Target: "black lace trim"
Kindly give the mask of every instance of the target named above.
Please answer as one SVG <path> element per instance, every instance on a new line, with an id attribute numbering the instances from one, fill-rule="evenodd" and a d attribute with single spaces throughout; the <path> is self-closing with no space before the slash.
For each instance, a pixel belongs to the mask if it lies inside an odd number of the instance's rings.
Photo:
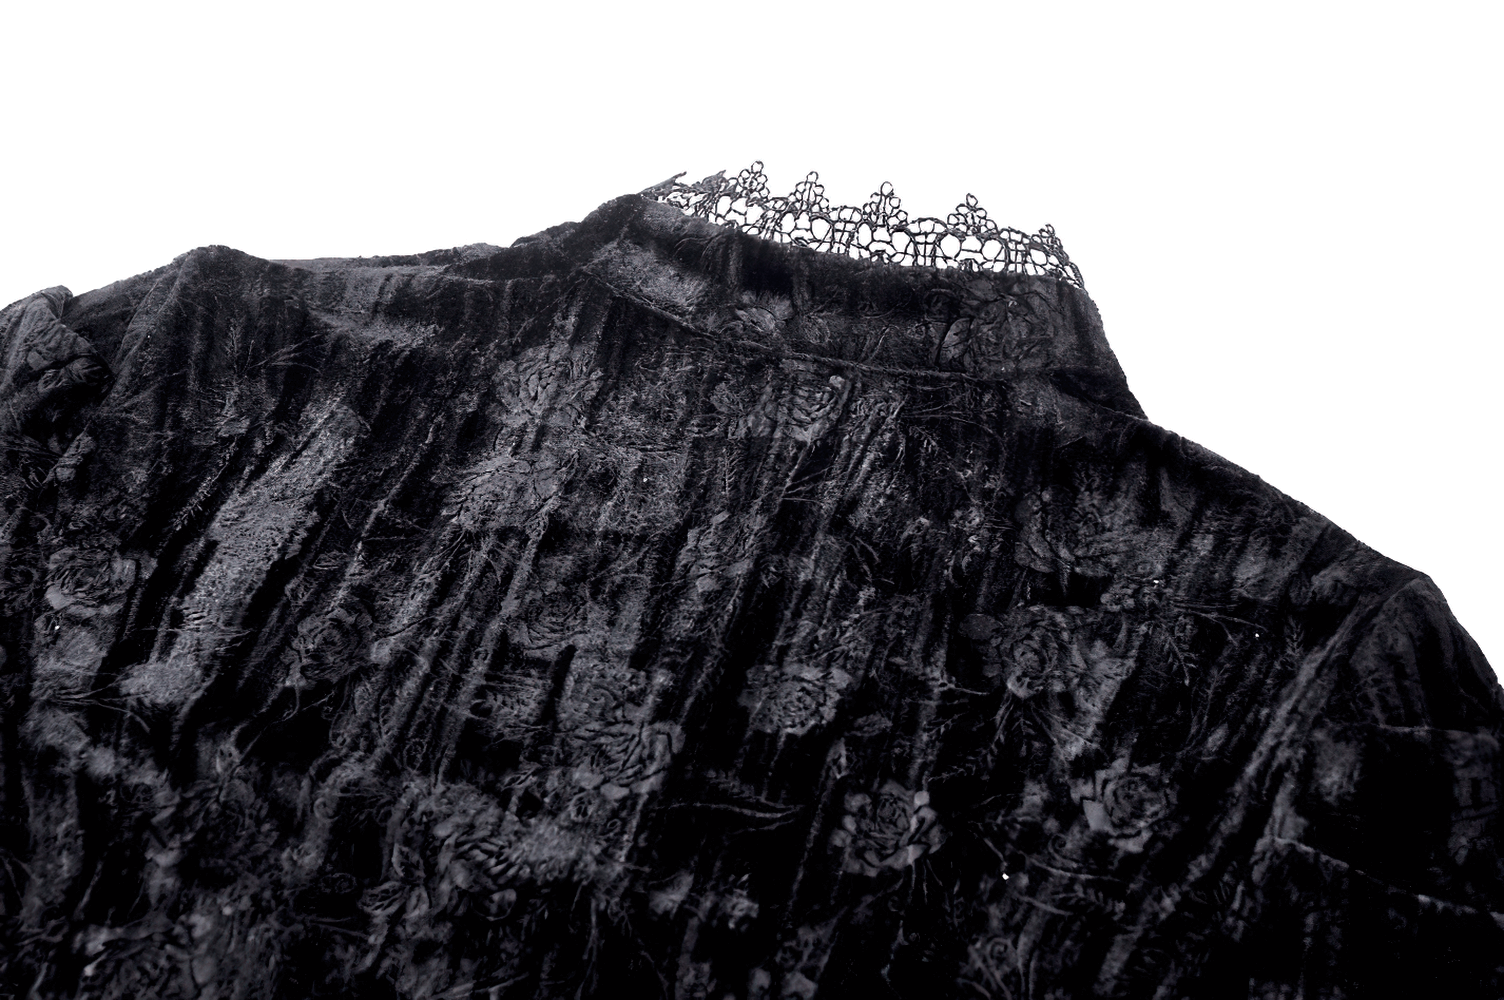
<path id="1" fill-rule="evenodd" d="M 760 160 L 729 180 L 723 171 L 694 183 L 682 183 L 682 174 L 641 193 L 713 223 L 733 226 L 755 237 L 863 259 L 874 259 L 902 265 L 1015 272 L 1055 276 L 1084 289 L 1079 269 L 1070 260 L 1052 227 L 1047 225 L 1033 235 L 995 224 L 971 194 L 943 221 L 934 217 L 909 218 L 891 184 L 885 182 L 864 206 L 831 206 L 814 171 L 787 196 L 772 196 Z"/>

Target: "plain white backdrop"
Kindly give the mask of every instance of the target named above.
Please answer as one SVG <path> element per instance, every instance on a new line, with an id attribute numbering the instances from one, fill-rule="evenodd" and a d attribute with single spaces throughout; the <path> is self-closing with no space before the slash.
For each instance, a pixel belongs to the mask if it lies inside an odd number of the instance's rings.
<path id="1" fill-rule="evenodd" d="M 161 265 L 194 246 L 223 243 L 271 259 L 403 253 L 480 242 L 504 244 L 686 170 L 694 178 L 762 159 L 779 194 L 816 168 L 834 202 L 858 204 L 889 179 L 912 214 L 944 215 L 971 191 L 1000 223 L 1029 230 L 1051 222 L 1081 269 L 1132 387 L 1152 419 L 1234 460 L 1388 555 L 1430 574 L 1493 663 L 1504 668 L 1504 542 L 1500 533 L 1501 222 L 1504 7 L 1496 3 L 1353 4 L 791 3 L 126 3 L 8 3 L 0 21 L 0 304 L 61 282 L 78 293 Z"/>

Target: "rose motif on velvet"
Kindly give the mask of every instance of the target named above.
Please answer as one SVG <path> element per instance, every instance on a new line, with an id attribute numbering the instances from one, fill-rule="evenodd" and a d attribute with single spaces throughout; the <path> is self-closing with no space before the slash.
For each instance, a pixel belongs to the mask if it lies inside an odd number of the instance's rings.
<path id="1" fill-rule="evenodd" d="M 749 678 L 749 687 L 740 701 L 752 710 L 752 726 L 759 731 L 803 736 L 812 729 L 829 723 L 834 717 L 842 694 L 852 682 L 852 676 L 838 667 L 817 667 L 789 664 L 780 669 L 766 667 L 756 670 Z"/>
<path id="2" fill-rule="evenodd" d="M 48 560 L 46 600 L 53 609 L 66 609 L 77 615 L 90 618 L 98 607 L 113 602 L 126 592 L 136 580 L 136 562 L 100 548 L 70 548 L 57 549 Z"/>
<path id="3" fill-rule="evenodd" d="M 372 624 L 371 616 L 361 608 L 347 605 L 334 608 L 326 615 L 305 619 L 299 626 L 282 658 L 284 663 L 295 670 L 298 676 L 310 679 L 331 679 L 346 675 L 361 663 L 369 647 Z"/>
<path id="4" fill-rule="evenodd" d="M 652 720 L 654 705 L 650 692 L 650 678 L 638 671 L 610 669 L 598 665 L 583 669 L 577 685 L 559 709 L 559 723 L 566 758 L 574 765 L 574 784 L 597 793 L 613 804 L 629 794 L 646 794 L 659 788 L 673 756 L 684 748 L 684 734 L 676 723 Z"/>
<path id="5" fill-rule="evenodd" d="M 1105 835 L 1122 850 L 1132 853 L 1141 852 L 1155 829 L 1173 810 L 1175 803 L 1174 790 L 1165 780 L 1158 764 L 1129 768 L 1125 760 L 1120 760 L 1109 767 L 1096 771 L 1089 783 L 1084 783 L 1076 789 L 1084 814 L 1091 829 Z"/>
<path id="6" fill-rule="evenodd" d="M 960 634 L 981 646 L 984 673 L 990 677 L 1002 676 L 1009 691 L 1019 698 L 1030 698 L 1048 689 L 1064 690 L 1065 684 L 1062 668 L 1074 635 L 1071 619 L 1067 614 L 1052 608 L 1026 608 L 1011 612 L 1001 621 L 982 614 L 970 615 L 961 622 Z"/>
<path id="7" fill-rule="evenodd" d="M 1034 622 L 1027 629 L 1004 640 L 1001 658 L 1005 672 L 1005 682 L 1010 692 L 1021 698 L 1029 698 L 1047 688 L 1058 667 L 1060 659 L 1060 636 L 1050 622 Z"/>
<path id="8" fill-rule="evenodd" d="M 831 836 L 831 845 L 842 852 L 842 871 L 877 876 L 884 870 L 900 870 L 913 864 L 921 857 L 938 849 L 947 838 L 926 791 L 912 791 L 890 779 L 873 794 L 851 793 L 844 797 L 845 814 L 839 827 Z"/>
<path id="9" fill-rule="evenodd" d="M 1131 611 L 1148 612 L 1160 606 L 1169 592 L 1169 581 L 1166 574 L 1169 544 L 1163 543 L 1131 558 L 1124 558 L 1114 571 L 1110 587 L 1100 596 L 1099 603 L 1103 609 L 1115 612 Z"/>
<path id="10" fill-rule="evenodd" d="M 806 731 L 818 720 L 826 700 L 817 679 L 813 681 L 798 677 L 789 677 L 777 686 L 766 703 L 769 716 L 776 721 L 777 727 L 795 733 Z"/>
<path id="11" fill-rule="evenodd" d="M 673 722 L 648 722 L 644 720 L 625 720 L 618 722 L 588 723 L 572 736 L 571 742 L 576 758 L 583 761 L 575 771 L 576 783 L 588 789 L 597 789 L 609 801 L 616 801 L 628 794 L 647 794 L 660 786 L 673 755 L 683 749 L 683 731 Z"/>

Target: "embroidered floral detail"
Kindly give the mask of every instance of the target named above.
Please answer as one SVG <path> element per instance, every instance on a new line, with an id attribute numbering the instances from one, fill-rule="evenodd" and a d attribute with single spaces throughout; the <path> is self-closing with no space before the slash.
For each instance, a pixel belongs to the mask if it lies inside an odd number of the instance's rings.
<path id="1" fill-rule="evenodd" d="M 947 835 L 938 821 L 938 814 L 929 805 L 930 797 L 927 791 L 912 791 L 890 779 L 873 794 L 851 793 L 845 796 L 844 804 L 846 813 L 839 828 L 831 835 L 831 845 L 842 852 L 842 871 L 876 876 L 885 869 L 900 870 L 913 864 L 926 853 L 932 853 L 944 843 Z"/>

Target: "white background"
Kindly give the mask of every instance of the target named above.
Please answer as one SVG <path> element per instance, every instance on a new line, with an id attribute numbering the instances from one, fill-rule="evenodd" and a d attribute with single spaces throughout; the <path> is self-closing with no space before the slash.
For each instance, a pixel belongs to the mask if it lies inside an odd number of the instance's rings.
<path id="1" fill-rule="evenodd" d="M 79 292 L 158 266 L 196 245 L 225 244 L 271 258 L 402 253 L 479 242 L 504 244 L 686 169 L 691 179 L 763 159 L 778 194 L 817 168 L 834 202 L 859 204 L 885 178 L 913 214 L 944 215 L 969 191 L 1003 224 L 1031 230 L 1052 222 L 1081 269 L 1132 387 L 1151 418 L 1245 466 L 1386 554 L 1430 574 L 1493 662 L 1504 667 L 1499 499 L 1501 326 L 1501 11 L 1500 3 L 1320 4 L 816 3 L 428 3 L 8 3 L 0 22 L 0 303 L 60 282 Z"/>

